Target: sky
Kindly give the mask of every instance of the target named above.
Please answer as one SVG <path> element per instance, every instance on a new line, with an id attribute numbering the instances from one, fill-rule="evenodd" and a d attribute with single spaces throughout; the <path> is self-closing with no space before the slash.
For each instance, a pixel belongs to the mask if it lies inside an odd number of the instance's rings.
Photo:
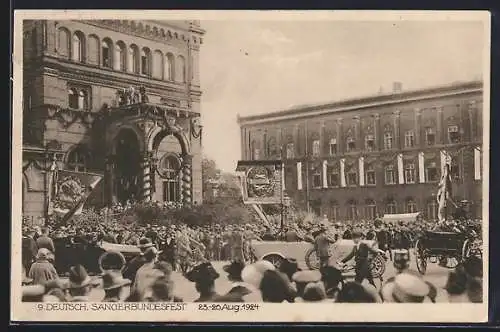
<path id="1" fill-rule="evenodd" d="M 202 91 L 203 150 L 206 157 L 214 159 L 221 170 L 232 172 L 241 156 L 239 128 L 236 114 L 243 116 L 282 110 L 300 105 L 319 103 L 376 94 L 382 89 L 387 92 L 391 91 L 392 82 L 402 82 L 404 90 L 408 90 L 482 78 L 483 61 L 484 25 L 477 21 L 375 21 L 371 22 L 363 21 L 221 21 L 201 21 L 206 33 L 200 53 L 200 72 Z"/>

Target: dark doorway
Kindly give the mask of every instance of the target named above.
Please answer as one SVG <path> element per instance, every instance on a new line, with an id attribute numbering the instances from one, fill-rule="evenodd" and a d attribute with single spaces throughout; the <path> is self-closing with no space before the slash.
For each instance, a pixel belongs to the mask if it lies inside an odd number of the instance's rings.
<path id="1" fill-rule="evenodd" d="M 118 135 L 115 142 L 116 146 L 116 157 L 115 180 L 115 192 L 118 202 L 123 204 L 127 202 L 127 200 L 136 200 L 140 199 L 141 185 L 141 157 L 139 143 L 136 134 L 131 130 L 127 129 L 123 129 Z"/>

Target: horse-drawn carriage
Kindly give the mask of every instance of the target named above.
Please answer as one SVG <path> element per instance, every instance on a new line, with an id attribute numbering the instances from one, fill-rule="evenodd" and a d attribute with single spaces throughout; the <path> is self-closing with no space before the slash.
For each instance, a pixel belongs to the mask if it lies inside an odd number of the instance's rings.
<path id="1" fill-rule="evenodd" d="M 296 242 L 274 241 L 254 241 L 251 246 L 253 258 L 259 260 L 265 260 L 269 261 L 278 267 L 285 258 L 291 258 L 296 259 L 299 264 L 310 269 L 319 269 L 320 266 L 318 257 L 312 243 L 304 241 Z M 353 240 L 341 239 L 331 244 L 329 249 L 330 253 L 330 264 L 334 265 L 349 254 L 354 249 L 354 244 Z M 371 273 L 373 278 L 381 278 L 386 270 L 385 258 L 381 255 L 376 255 L 371 258 Z M 376 241 L 364 240 L 369 246 L 377 247 Z M 343 275 L 353 274 L 352 269 L 343 269 Z"/>
<path id="2" fill-rule="evenodd" d="M 417 268 L 421 274 L 426 274 L 427 262 L 435 263 L 439 261 L 441 266 L 449 268 L 454 268 L 472 255 L 482 255 L 479 238 L 467 232 L 453 232 L 431 231 L 425 231 L 423 235 L 417 239 L 414 249 Z"/>

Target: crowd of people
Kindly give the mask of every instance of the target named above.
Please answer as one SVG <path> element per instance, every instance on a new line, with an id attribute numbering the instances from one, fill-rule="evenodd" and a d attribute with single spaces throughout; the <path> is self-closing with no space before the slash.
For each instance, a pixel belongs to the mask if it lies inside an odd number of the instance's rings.
<path id="1" fill-rule="evenodd" d="M 183 302 L 182 295 L 177 293 L 173 277 L 176 273 L 190 281 L 199 294 L 198 302 L 313 302 L 318 301 L 351 302 L 436 302 L 437 288 L 423 279 L 420 274 L 409 269 L 409 250 L 415 238 L 424 231 L 436 228 L 435 224 L 421 220 L 417 223 L 384 223 L 381 219 L 356 223 L 319 223 L 303 221 L 290 223 L 282 230 L 279 224 L 266 224 L 262 223 L 225 225 L 215 224 L 191 227 L 184 224 L 154 225 L 125 224 L 110 218 L 106 223 L 94 225 L 69 224 L 52 227 L 23 227 L 23 300 L 28 301 L 89 301 L 89 295 L 96 286 L 104 291 L 103 301 L 172 301 Z M 257 261 L 252 252 L 252 241 L 308 241 L 314 244 L 321 262 L 319 270 L 301 269 L 295 258 L 287 258 L 277 267 L 266 261 Z M 474 255 L 450 272 L 445 290 L 449 301 L 482 302 L 482 261 Z M 379 251 L 393 261 L 397 273 L 377 289 L 369 277 L 363 261 L 363 245 L 357 245 L 360 239 L 372 239 L 378 242 Z M 112 252 L 106 257 L 111 262 L 121 261 L 123 266 L 105 268 L 99 258 L 86 255 L 63 257 L 70 238 L 72 246 L 83 246 L 86 251 L 102 242 L 138 248 L 140 253 L 126 260 L 123 253 Z M 351 255 L 334 266 L 321 257 L 321 243 L 331 243 L 339 239 L 352 239 L 356 244 Z M 215 261 L 230 261 L 223 269 L 233 286 L 229 292 L 220 293 L 214 286 L 221 273 L 211 264 Z M 355 262 L 356 276 L 353 281 L 346 281 L 339 267 L 352 258 Z M 439 225 L 444 229 L 457 227 L 456 223 L 449 222 Z M 93 269 L 87 259 L 98 261 L 100 270 Z M 128 209 L 124 206 L 117 207 L 115 212 Z"/>

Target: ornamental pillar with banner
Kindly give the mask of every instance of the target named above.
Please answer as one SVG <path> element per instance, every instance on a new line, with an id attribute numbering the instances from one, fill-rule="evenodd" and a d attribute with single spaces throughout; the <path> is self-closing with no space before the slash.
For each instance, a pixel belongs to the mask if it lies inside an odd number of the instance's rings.
<path id="1" fill-rule="evenodd" d="M 149 151 L 144 153 L 142 163 L 141 161 L 142 175 L 142 199 L 147 202 L 151 200 L 152 190 L 152 177 L 151 170 L 152 152 L 149 152 Z"/>
<path id="2" fill-rule="evenodd" d="M 192 204 L 192 156 L 188 155 L 184 155 L 182 158 L 182 164 L 181 187 L 182 202 L 185 204 Z"/>

